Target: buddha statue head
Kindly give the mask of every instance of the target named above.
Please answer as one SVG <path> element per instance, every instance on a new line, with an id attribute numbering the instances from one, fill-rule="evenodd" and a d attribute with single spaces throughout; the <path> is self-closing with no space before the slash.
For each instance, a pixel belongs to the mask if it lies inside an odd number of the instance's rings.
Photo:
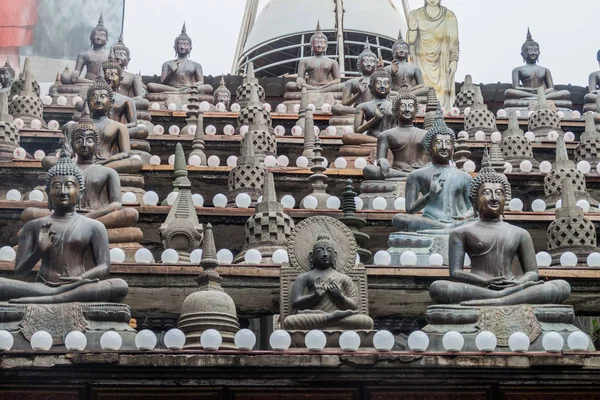
<path id="1" fill-rule="evenodd" d="M 528 28 L 526 41 L 523 44 L 521 48 L 521 54 L 523 61 L 529 64 L 533 64 L 537 63 L 540 53 L 539 44 L 533 40 L 529 28 Z"/>
<path id="2" fill-rule="evenodd" d="M 399 32 L 397 41 L 393 44 L 392 49 L 393 58 L 396 60 L 400 60 L 403 61 L 407 59 L 410 53 L 409 46 L 407 42 L 403 38 L 401 30 Z"/>
<path id="3" fill-rule="evenodd" d="M 66 151 L 62 151 L 61 156 L 57 163 L 47 172 L 46 179 L 46 185 L 45 189 L 48 197 L 48 208 L 51 210 L 59 209 L 68 211 L 73 209 L 79 202 L 84 190 L 84 179 L 81 171 L 68 155 Z"/>
<path id="4" fill-rule="evenodd" d="M 86 100 L 93 115 L 100 116 L 108 114 L 110 111 L 114 102 L 113 91 L 110 85 L 105 80 L 103 76 L 98 76 L 95 82 L 88 88 Z"/>
<path id="5" fill-rule="evenodd" d="M 310 252 L 309 257 L 313 269 L 324 270 L 330 268 L 335 268 L 337 254 L 333 240 L 328 235 L 319 235 L 313 247 L 312 252 Z"/>
<path id="6" fill-rule="evenodd" d="M 505 202 L 507 198 L 507 194 L 511 193 L 510 184 L 505 175 L 495 172 L 489 163 L 486 150 L 484 156 L 484 163 L 478 175 L 471 182 L 469 193 L 469 197 L 473 206 L 474 215 L 479 215 L 480 219 L 485 220 L 492 220 L 499 219 L 503 214 L 505 207 Z"/>
<path id="7" fill-rule="evenodd" d="M 357 59 L 357 67 L 360 72 L 364 75 L 371 75 L 375 71 L 377 63 L 377 55 L 371 51 L 370 46 L 368 39 L 365 43 L 364 49 L 359 55 Z"/>
<path id="8" fill-rule="evenodd" d="M 10 64 L 8 58 L 7 59 L 5 63 L 1 68 L 0 66 L 0 84 L 2 88 L 7 88 L 11 86 L 13 81 L 14 81 L 15 76 L 15 72 L 11 65 Z"/>
<path id="9" fill-rule="evenodd" d="M 317 22 L 316 32 L 311 36 L 310 41 L 313 55 L 322 55 L 326 52 L 328 45 L 328 40 L 321 30 L 320 23 L 321 22 Z"/>
<path id="10" fill-rule="evenodd" d="M 599 63 L 600 65 L 600 50 L 598 50 L 597 55 L 597 60 Z"/>
<path id="11" fill-rule="evenodd" d="M 130 60 L 130 52 L 129 48 L 125 45 L 123 41 L 123 36 L 121 32 L 118 42 L 112 47 L 111 51 L 113 55 L 114 60 L 120 65 L 122 69 L 126 69 Z"/>
<path id="12" fill-rule="evenodd" d="M 224 77 L 221 77 L 220 85 L 219 86 L 215 91 L 213 95 L 214 104 L 218 104 L 219 102 L 223 103 L 226 107 L 228 110 L 231 99 L 231 93 L 230 91 L 225 85 Z"/>
<path id="13" fill-rule="evenodd" d="M 192 48 L 192 39 L 187 35 L 185 21 L 184 23 L 181 32 L 174 40 L 174 49 L 177 57 L 181 58 L 188 57 L 191 52 Z"/>
<path id="14" fill-rule="evenodd" d="M 383 63 L 380 58 L 377 68 L 374 73 L 370 77 L 369 84 L 369 88 L 372 94 L 375 98 L 384 99 L 388 96 L 391 90 L 392 80 L 390 73 L 383 68 Z"/>
<path id="15" fill-rule="evenodd" d="M 111 53 L 109 55 L 108 61 L 102 63 L 102 67 L 104 79 L 113 90 L 113 91 L 117 91 L 123 78 L 122 67 L 119 62 L 115 60 L 113 51 L 111 49 Z"/>
<path id="16" fill-rule="evenodd" d="M 418 101 L 416 97 L 411 93 L 403 87 L 399 92 L 397 96 L 394 96 L 392 103 L 392 109 L 393 113 L 397 120 L 399 124 L 404 126 L 412 124 L 416 116 L 418 107 Z"/>
<path id="17" fill-rule="evenodd" d="M 99 130 L 90 118 L 88 114 L 84 113 L 81 118 L 73 127 L 71 133 L 71 146 L 74 153 L 78 156 L 78 161 L 91 160 L 95 158 L 98 141 Z"/>
<path id="18" fill-rule="evenodd" d="M 440 106 L 438 107 L 432 128 L 428 130 L 423 140 L 423 146 L 428 153 L 431 161 L 435 165 L 448 165 L 453 157 L 456 138 L 454 131 L 447 126 L 444 121 Z"/>
<path id="19" fill-rule="evenodd" d="M 90 45 L 95 49 L 99 49 L 105 47 L 108 40 L 108 31 L 104 25 L 103 16 L 101 14 L 97 24 L 92 30 L 90 34 Z"/>

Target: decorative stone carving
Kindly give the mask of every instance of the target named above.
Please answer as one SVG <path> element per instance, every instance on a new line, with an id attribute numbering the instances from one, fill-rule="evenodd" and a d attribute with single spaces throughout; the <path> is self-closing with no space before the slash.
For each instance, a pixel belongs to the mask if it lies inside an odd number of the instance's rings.
<path id="1" fill-rule="evenodd" d="M 205 144 L 203 139 L 204 135 L 204 130 L 203 115 L 199 110 L 200 106 L 199 105 L 200 101 L 198 97 L 198 92 L 196 86 L 192 85 L 190 92 L 189 103 L 188 103 L 186 115 L 186 126 L 181 130 L 181 134 L 184 135 L 193 134 L 194 138 L 192 142 L 192 151 L 189 156 L 195 155 L 199 157 L 201 161 L 200 165 L 205 166 L 207 165 L 207 158 L 204 152 Z"/>
<path id="2" fill-rule="evenodd" d="M 273 174 L 269 172 L 265 177 L 262 202 L 255 205 L 255 214 L 248 219 L 245 225 L 245 230 L 246 238 L 244 248 L 234 259 L 234 263 L 243 263 L 245 252 L 251 249 L 256 249 L 262 254 L 262 263 L 272 263 L 271 257 L 274 251 L 278 249 L 285 248 L 294 226 L 294 222 L 288 215 L 284 213 L 283 205 L 277 200 L 273 178 Z"/>
<path id="3" fill-rule="evenodd" d="M 271 113 L 264 109 L 262 104 L 258 100 L 258 95 L 255 87 L 251 87 L 250 99 L 246 107 L 240 113 L 238 120 L 241 124 L 249 126 L 250 135 L 246 134 L 242 140 L 242 148 L 246 140 L 252 140 L 252 145 L 254 154 L 262 163 L 267 156 L 277 156 L 277 146 L 276 137 L 273 129 L 271 125 Z"/>
<path id="4" fill-rule="evenodd" d="M 249 101 L 252 88 L 256 89 L 258 96 L 258 100 L 262 105 L 265 101 L 265 92 L 264 88 L 260 85 L 258 80 L 255 76 L 254 71 L 254 65 L 252 62 L 248 62 L 247 71 L 246 75 L 243 80 L 242 84 L 236 89 L 236 102 L 243 108 L 247 106 Z"/>
<path id="5" fill-rule="evenodd" d="M 534 133 L 537 141 L 543 141 L 548 139 L 548 133 L 555 131 L 559 134 L 563 132 L 560 123 L 560 117 L 559 117 L 555 106 L 546 100 L 546 94 L 541 86 L 538 90 L 537 102 L 534 107 L 533 111 L 529 117 L 529 124 L 528 129 Z"/>
<path id="6" fill-rule="evenodd" d="M 355 198 L 357 194 L 354 190 L 351 179 L 346 180 L 346 186 L 345 190 L 342 194 L 342 204 L 343 216 L 339 220 L 348 226 L 351 230 L 357 243 L 357 252 L 362 263 L 367 262 L 371 257 L 371 253 L 368 248 L 370 237 L 367 233 L 359 231 L 367 225 L 367 221 L 365 219 L 357 217 L 355 214 L 356 210 L 356 203 Z"/>
<path id="7" fill-rule="evenodd" d="M 177 143 L 175 155 L 174 172 L 174 180 L 173 184 L 174 190 L 179 193 L 164 223 L 160 226 L 159 230 L 164 248 L 176 250 L 182 261 L 189 261 L 190 254 L 194 249 L 199 248 L 202 241 L 203 233 L 202 225 L 199 223 L 195 207 L 193 203 L 191 189 L 191 183 L 188 177 L 185 157 L 181 143 Z"/>
<path id="8" fill-rule="evenodd" d="M 424 112 L 424 119 L 423 130 L 427 131 L 432 128 L 435 120 L 437 111 L 439 104 L 435 89 L 430 88 L 428 94 L 427 101 Z"/>
<path id="9" fill-rule="evenodd" d="M 574 152 L 574 161 L 577 163 L 583 160 L 588 161 L 591 166 L 591 171 L 595 171 L 600 161 L 600 156 L 599 152 L 600 148 L 600 132 L 598 132 L 595 125 L 594 116 L 593 112 L 587 112 L 585 115 L 585 131 L 581 134 L 579 142 Z"/>
<path id="10" fill-rule="evenodd" d="M 460 109 L 461 113 L 463 113 L 467 107 L 471 107 L 474 103 L 475 99 L 475 89 L 476 87 L 473 83 L 471 75 L 466 75 L 464 82 L 456 96 L 455 105 L 457 107 Z"/>
<path id="11" fill-rule="evenodd" d="M 213 97 L 213 101 L 215 105 L 222 102 L 225 106 L 226 110 L 230 110 L 231 94 L 229 89 L 225 85 L 224 76 L 221 76 L 220 84 L 214 92 Z"/>
<path id="12" fill-rule="evenodd" d="M 505 162 L 499 142 L 492 142 L 490 147 L 489 160 L 490 165 L 494 171 L 501 174 L 505 171 Z"/>
<path id="13" fill-rule="evenodd" d="M 302 127 L 304 135 L 302 156 L 306 157 L 309 161 L 308 165 L 309 167 L 313 165 L 314 152 L 315 144 L 316 137 L 314 129 L 314 123 L 313 114 L 312 110 L 307 108 L 305 109 L 301 109 L 301 112 L 303 123 Z M 305 97 L 305 92 L 303 88 L 303 100 Z"/>
<path id="14" fill-rule="evenodd" d="M 267 171 L 262 162 L 260 157 L 254 155 L 253 144 L 253 128 L 246 133 L 244 140 L 240 158 L 239 156 L 237 166 L 230 171 L 228 179 L 228 189 L 227 198 L 229 206 L 235 204 L 235 199 L 238 194 L 242 193 L 246 193 L 252 198 L 252 204 L 256 204 L 257 199 L 262 195 L 262 189 L 264 185 L 264 181 Z M 255 121 L 255 127 L 258 127 L 258 121 Z"/>
<path id="15" fill-rule="evenodd" d="M 0 92 L 0 162 L 10 162 L 13 158 L 13 153 L 16 148 L 19 147 L 19 143 L 20 139 L 19 130 L 13 122 L 13 118 L 8 111 L 8 100 L 6 92 Z"/>
<path id="16" fill-rule="evenodd" d="M 520 171 L 520 165 L 522 161 L 527 160 L 531 162 L 533 166 L 532 172 L 533 171 L 539 170 L 539 163 L 533 156 L 533 152 L 531 142 L 524 136 L 524 132 L 519 127 L 517 115 L 515 110 L 509 110 L 509 116 L 508 129 L 503 134 L 501 144 L 502 154 L 506 162 L 510 163 L 513 168 L 513 172 L 517 172 Z"/>
<path id="17" fill-rule="evenodd" d="M 482 131 L 486 133 L 486 139 L 489 140 L 492 133 L 497 131 L 496 122 L 494 113 L 488 110 L 487 105 L 484 104 L 480 86 L 475 86 L 474 88 L 475 94 L 474 101 L 471 107 L 469 114 L 465 116 L 464 128 L 469 134 L 470 139 L 474 139 L 476 131 Z"/>
<path id="18" fill-rule="evenodd" d="M 588 255 L 592 252 L 598 252 L 595 226 L 591 221 L 584 217 L 584 213 L 582 209 L 576 205 L 575 189 L 573 183 L 570 179 L 566 178 L 561 182 L 562 188 L 561 198 L 563 203 L 560 208 L 556 209 L 556 218 L 549 226 L 547 230 L 547 242 L 548 250 L 552 258 L 552 265 L 560 265 L 560 256 L 565 252 L 570 251 L 577 255 L 579 265 L 585 265 L 587 260 Z"/>
<path id="19" fill-rule="evenodd" d="M 30 58 L 28 56 L 25 60 L 22 76 L 24 83 L 23 89 L 20 94 L 13 97 L 9 105 L 9 112 L 13 117 L 22 119 L 26 128 L 32 128 L 31 124 L 33 120 L 38 120 L 42 128 L 47 129 L 47 125 L 43 118 L 43 104 L 38 94 L 35 93 L 33 89 L 34 76 L 31 72 Z"/>
<path id="20" fill-rule="evenodd" d="M 8 56 L 4 65 L 0 67 L 0 93 L 4 92 L 7 95 L 11 93 L 15 77 L 15 72 L 10 64 Z"/>
<path id="21" fill-rule="evenodd" d="M 457 135 L 456 145 L 455 148 L 454 157 L 454 161 L 457 168 L 462 169 L 466 161 L 470 159 L 471 153 L 468 144 L 468 140 L 469 136 L 467 132 L 462 132 Z"/>
<path id="22" fill-rule="evenodd" d="M 327 201 L 331 196 L 326 191 L 329 178 L 324 173 L 326 167 L 324 164 L 325 158 L 321 156 L 320 138 L 315 138 L 315 145 L 313 150 L 312 167 L 310 168 L 313 173 L 309 178 L 312 188 L 312 192 L 307 196 L 314 196 L 318 201 L 317 209 L 327 209 Z M 304 208 L 304 198 L 300 205 L 301 208 Z"/>
<path id="23" fill-rule="evenodd" d="M 200 265 L 204 270 L 195 279 L 199 287 L 197 291 L 187 296 L 182 305 L 178 326 L 186 335 L 186 342 L 183 349 L 190 350 L 197 350 L 202 349 L 200 339 L 203 332 L 208 329 L 215 329 L 219 331 L 223 340 L 220 349 L 237 349 L 234 343 L 234 336 L 240 327 L 237 317 L 235 304 L 232 299 L 221 287 L 223 279 L 216 270 L 219 265 L 217 259 L 212 227 L 210 223 L 205 227 L 203 250 Z"/>
<path id="24" fill-rule="evenodd" d="M 262 87 L 256 83 L 256 85 L 253 84 L 246 86 L 249 91 L 247 100 L 245 106 L 241 110 L 238 116 L 238 128 L 244 125 L 251 127 L 254 125 L 254 119 L 260 115 L 262 117 L 261 124 L 266 124 L 270 133 L 273 133 L 271 114 L 263 108 L 264 98 L 264 88 L 263 91 L 263 98 L 261 101 L 261 95 L 260 90 Z M 251 68 L 252 63 L 250 63 L 248 71 L 253 74 L 253 65 Z M 273 151 L 271 147 L 267 148 L 275 154 L 276 154 L 276 149 Z"/>

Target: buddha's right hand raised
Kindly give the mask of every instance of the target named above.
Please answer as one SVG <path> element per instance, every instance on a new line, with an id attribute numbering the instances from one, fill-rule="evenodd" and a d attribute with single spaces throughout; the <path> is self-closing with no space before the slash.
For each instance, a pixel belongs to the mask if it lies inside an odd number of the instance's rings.
<path id="1" fill-rule="evenodd" d="M 435 173 L 432 178 L 430 186 L 429 194 L 431 195 L 435 195 L 439 194 L 442 190 L 443 188 L 444 180 L 439 180 L 441 173 Z"/>
<path id="2" fill-rule="evenodd" d="M 38 237 L 38 241 L 37 246 L 40 252 L 45 253 L 55 244 L 56 240 L 56 232 L 51 230 L 52 222 L 46 222 L 41 226 L 40 231 Z"/>
<path id="3" fill-rule="evenodd" d="M 409 13 L 408 26 L 409 30 L 418 30 L 419 26 L 418 20 L 416 16 L 416 11 L 413 11 Z"/>

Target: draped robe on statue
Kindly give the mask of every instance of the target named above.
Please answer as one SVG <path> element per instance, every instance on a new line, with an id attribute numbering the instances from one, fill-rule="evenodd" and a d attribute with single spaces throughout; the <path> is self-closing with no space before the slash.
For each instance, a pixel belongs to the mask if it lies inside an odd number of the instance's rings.
<path id="1" fill-rule="evenodd" d="M 422 69 L 425 85 L 435 89 L 441 106 L 446 110 L 450 110 L 454 103 L 455 95 L 455 74 L 450 75 L 448 70 L 451 61 L 458 62 L 459 52 L 458 27 L 456 15 L 445 7 L 440 6 L 441 11 L 437 18 L 433 19 L 426 14 L 424 6 L 415 11 L 419 26 L 416 39 L 411 45 L 412 61 Z"/>

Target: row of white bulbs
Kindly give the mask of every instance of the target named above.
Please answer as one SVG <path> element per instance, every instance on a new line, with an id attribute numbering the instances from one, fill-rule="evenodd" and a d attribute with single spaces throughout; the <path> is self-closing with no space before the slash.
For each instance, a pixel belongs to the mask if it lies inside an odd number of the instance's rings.
<path id="1" fill-rule="evenodd" d="M 250 329 L 241 329 L 234 335 L 234 343 L 238 350 L 252 351 L 256 344 L 256 335 Z M 305 336 L 304 340 L 307 350 L 315 352 L 323 351 L 327 343 L 326 334 L 319 330 L 311 330 Z M 544 334 L 542 338 L 542 346 L 546 352 L 558 353 L 562 351 L 565 343 L 563 336 L 556 332 L 552 331 Z M 459 352 L 463 350 L 465 342 L 463 335 L 456 331 L 449 331 L 442 337 L 442 345 L 447 352 Z M 200 343 L 204 350 L 215 351 L 221 347 L 223 339 L 219 331 L 212 329 L 207 329 L 201 334 Z M 362 338 L 354 331 L 345 331 L 339 337 L 338 346 L 342 351 L 353 352 L 360 348 Z M 395 343 L 395 339 L 392 333 L 386 330 L 380 330 L 373 336 L 373 346 L 377 351 L 384 352 L 391 351 Z M 136 334 L 135 345 L 139 350 L 150 351 L 156 348 L 158 341 L 156 335 L 151 330 L 142 330 Z M 286 330 L 276 330 L 270 335 L 269 344 L 274 351 L 287 351 L 291 345 L 291 337 Z M 490 331 L 481 331 L 475 338 L 476 348 L 482 352 L 494 352 L 497 346 L 497 337 Z M 164 346 L 170 350 L 180 350 L 184 347 L 186 339 L 182 331 L 175 328 L 166 332 L 163 338 Z M 424 352 L 428 350 L 430 339 L 424 331 L 415 331 L 408 336 L 408 345 L 411 351 Z M 29 341 L 34 351 L 49 351 L 53 342 L 51 334 L 42 330 L 34 333 Z M 84 333 L 77 331 L 72 331 L 65 336 L 65 347 L 71 351 L 83 351 L 87 346 L 87 339 Z M 567 338 L 567 347 L 573 351 L 587 351 L 589 346 L 589 337 L 581 331 L 574 331 Z M 529 350 L 530 344 L 529 336 L 521 332 L 515 332 L 509 337 L 508 346 L 512 352 L 525 352 Z M 107 331 L 101 336 L 100 345 L 103 350 L 118 351 L 122 346 L 122 337 L 116 331 Z M 9 351 L 15 342 L 10 332 L 3 329 L 0 333 L 0 351 Z"/>
<path id="2" fill-rule="evenodd" d="M 495 143 L 498 143 L 502 141 L 502 134 L 497 131 L 490 134 L 490 140 Z M 474 141 L 486 141 L 486 133 L 480 130 L 474 134 Z M 556 142 L 559 136 L 558 132 L 553 130 L 547 134 L 547 140 Z M 575 141 L 575 135 L 573 132 L 569 131 L 564 133 L 564 138 L 565 142 L 571 142 Z M 536 142 L 536 137 L 534 133 L 528 130 L 524 135 L 526 139 L 530 142 Z M 459 137 L 466 135 L 468 139 L 468 132 L 464 131 L 459 132 Z"/>

